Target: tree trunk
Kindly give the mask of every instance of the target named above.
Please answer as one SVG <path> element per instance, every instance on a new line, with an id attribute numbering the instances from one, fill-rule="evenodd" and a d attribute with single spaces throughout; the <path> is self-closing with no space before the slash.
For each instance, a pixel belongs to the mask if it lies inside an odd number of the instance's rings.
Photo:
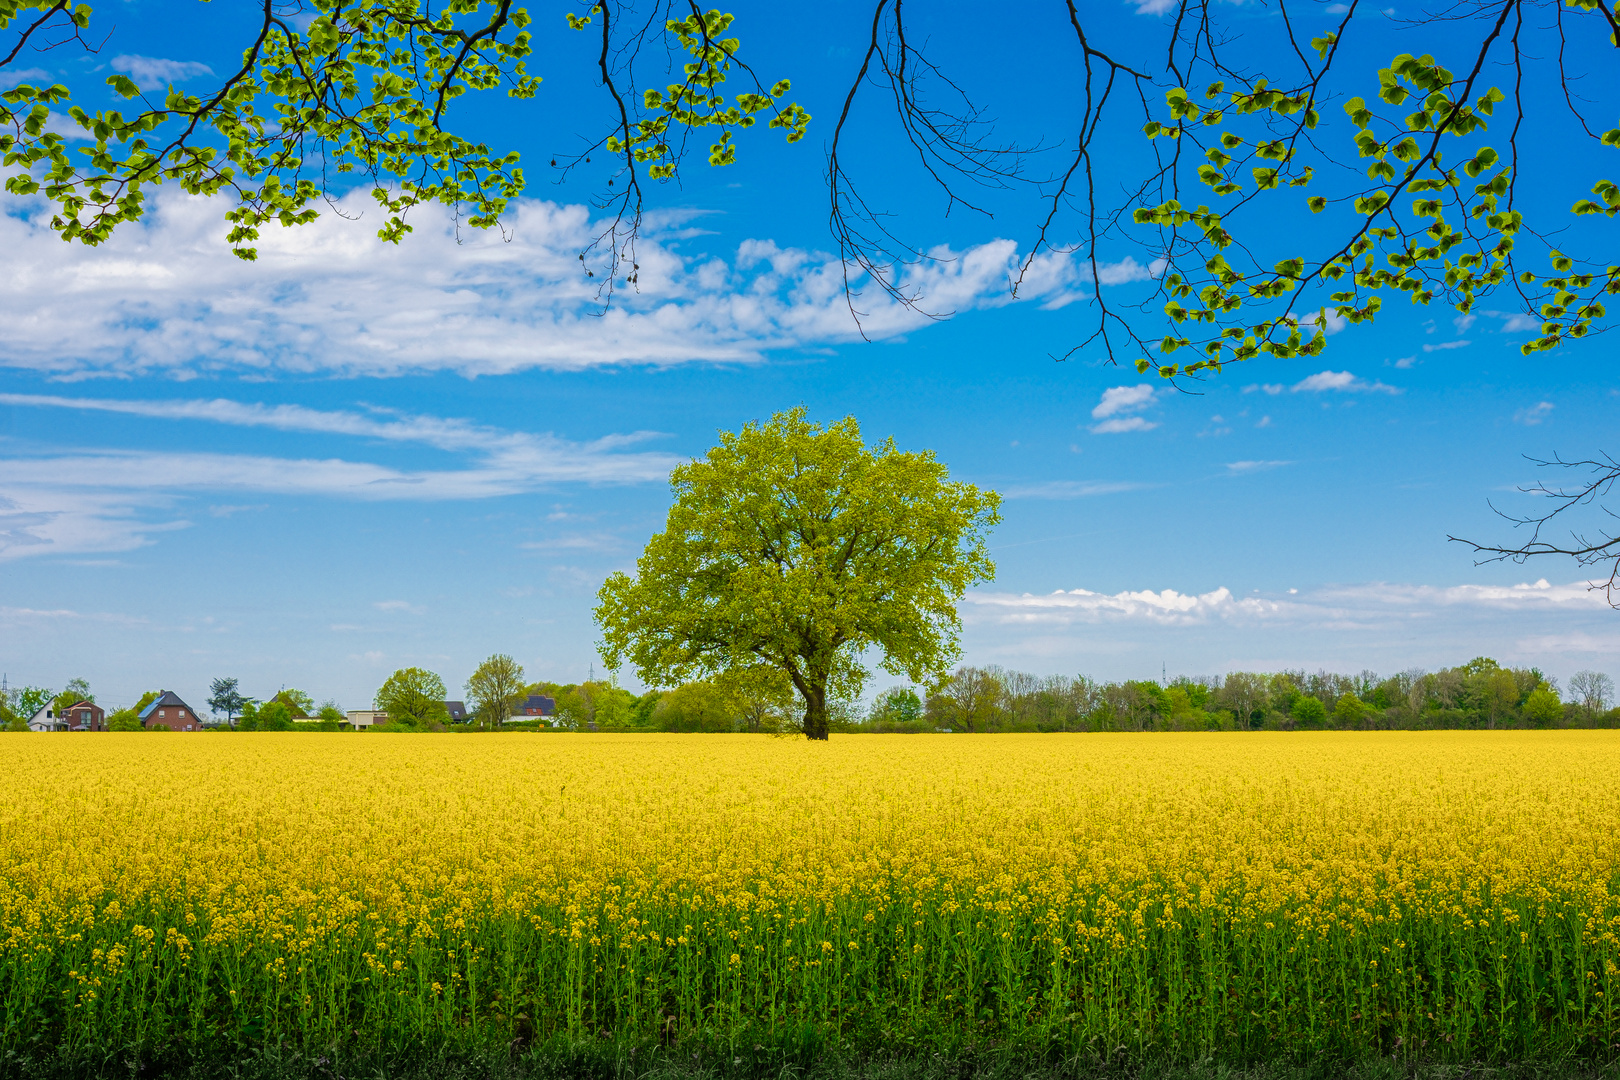
<path id="1" fill-rule="evenodd" d="M 826 741 L 829 737 L 829 718 L 826 702 L 826 688 L 824 683 L 810 683 L 805 691 L 806 705 L 803 726 L 804 733 L 807 739 Z"/>

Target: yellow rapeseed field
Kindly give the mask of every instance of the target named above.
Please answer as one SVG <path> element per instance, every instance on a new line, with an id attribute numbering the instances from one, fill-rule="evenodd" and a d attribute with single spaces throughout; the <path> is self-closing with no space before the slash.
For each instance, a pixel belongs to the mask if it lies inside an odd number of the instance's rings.
<path id="1" fill-rule="evenodd" d="M 266 1035 L 309 1046 L 420 1040 L 472 1044 L 555 1034 L 635 1039 L 815 1029 L 849 1039 L 924 1046 L 995 1040 L 1188 1056 L 1367 1052 L 1403 1045 L 1462 1059 L 1591 1052 L 1618 1040 L 1612 995 L 1620 990 L 1620 732 L 837 736 L 828 745 L 750 736 L 305 734 L 8 736 L 0 740 L 0 993 L 4 1041 L 147 1047 Z"/>

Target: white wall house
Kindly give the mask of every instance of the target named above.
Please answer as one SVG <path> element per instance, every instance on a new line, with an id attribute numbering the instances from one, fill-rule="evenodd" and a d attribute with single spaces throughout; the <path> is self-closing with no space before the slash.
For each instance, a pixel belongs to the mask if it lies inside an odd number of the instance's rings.
<path id="1" fill-rule="evenodd" d="M 68 727 L 67 721 L 57 716 L 53 704 L 47 702 L 28 722 L 28 730 L 35 732 L 66 731 Z"/>
<path id="2" fill-rule="evenodd" d="M 385 711 L 375 710 L 350 710 L 347 714 L 347 722 L 356 730 L 364 730 L 374 726 L 386 724 L 388 720 L 388 715 Z"/>

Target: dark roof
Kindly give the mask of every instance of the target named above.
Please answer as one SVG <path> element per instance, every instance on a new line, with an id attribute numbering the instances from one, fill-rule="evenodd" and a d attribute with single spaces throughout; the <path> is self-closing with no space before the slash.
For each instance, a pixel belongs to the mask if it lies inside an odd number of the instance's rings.
<path id="1" fill-rule="evenodd" d="M 293 720 L 305 719 L 313 719 L 305 713 L 300 705 L 295 702 L 288 696 L 287 691 L 281 690 L 269 700 L 279 702 L 287 707 Z"/>
<path id="2" fill-rule="evenodd" d="M 171 691 L 164 690 L 160 693 L 158 697 L 139 713 L 139 718 L 144 720 L 159 707 L 175 707 L 182 708 L 196 716 L 196 711 Z"/>
<path id="3" fill-rule="evenodd" d="M 456 720 L 462 720 L 466 718 L 466 708 L 464 702 L 459 700 L 447 701 L 443 703 L 447 712 L 451 719 Z"/>
<path id="4" fill-rule="evenodd" d="M 556 710 L 555 700 L 551 697 L 543 695 L 529 695 L 520 707 L 526 713 L 532 710 L 538 710 L 538 715 L 547 716 L 554 715 Z"/>

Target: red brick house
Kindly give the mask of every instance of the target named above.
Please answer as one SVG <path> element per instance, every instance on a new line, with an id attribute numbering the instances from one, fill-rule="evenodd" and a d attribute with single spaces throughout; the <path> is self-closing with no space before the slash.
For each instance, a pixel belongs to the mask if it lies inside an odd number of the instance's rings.
<path id="1" fill-rule="evenodd" d="M 93 702 L 86 700 L 82 700 L 59 712 L 60 718 L 67 723 L 67 731 L 107 731 L 105 711 Z"/>
<path id="2" fill-rule="evenodd" d="M 174 693 L 165 690 L 138 715 L 144 728 L 164 727 L 174 731 L 202 731 L 201 717 Z"/>

